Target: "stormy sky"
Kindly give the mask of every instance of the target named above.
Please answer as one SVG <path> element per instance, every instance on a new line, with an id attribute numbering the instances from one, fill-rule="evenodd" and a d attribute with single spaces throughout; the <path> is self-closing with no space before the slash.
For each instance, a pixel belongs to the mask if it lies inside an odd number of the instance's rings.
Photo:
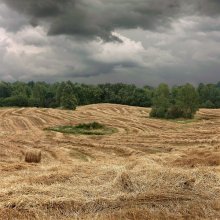
<path id="1" fill-rule="evenodd" d="M 108 82 L 113 83 L 117 82 L 132 83 L 139 85 L 156 85 L 164 81 L 171 85 L 189 82 L 195 84 L 202 82 L 208 83 L 220 81 L 220 0 L 214 0 L 81 0 L 0 0 L 0 80 L 7 81 L 27 81 L 31 80 L 52 82 L 64 80 L 94 84 Z"/>

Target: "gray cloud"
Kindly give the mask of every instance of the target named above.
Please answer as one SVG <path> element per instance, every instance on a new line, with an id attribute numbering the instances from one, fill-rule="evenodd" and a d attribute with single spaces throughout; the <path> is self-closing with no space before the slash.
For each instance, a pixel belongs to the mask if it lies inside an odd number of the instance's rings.
<path id="1" fill-rule="evenodd" d="M 62 34 L 73 35 L 79 38 L 90 38 L 99 37 L 107 41 L 116 40 L 118 39 L 110 33 L 118 28 L 123 29 L 132 29 L 136 28 L 149 29 L 155 29 L 159 27 L 170 23 L 171 19 L 178 15 L 190 13 L 202 13 L 210 15 L 214 15 L 220 12 L 220 2 L 217 0 L 187 0 L 183 1 L 179 0 L 144 0 L 81 0 L 19 0 L 4 0 L 5 3 L 12 8 L 28 16 L 32 24 L 36 24 L 41 21 L 47 22 L 49 25 L 48 35 L 58 35 Z"/>
<path id="2" fill-rule="evenodd" d="M 172 84 L 177 84 L 187 82 L 197 83 L 201 81 L 207 82 L 219 80 L 220 38 L 220 1 L 214 0 L 123 0 L 44 0 L 3 0 L 6 5 L 0 3 L 0 58 L 0 80 L 44 80 L 48 81 L 67 80 L 74 80 L 87 83 L 114 82 L 120 81 L 130 83 L 155 85 L 162 81 Z"/>
<path id="3" fill-rule="evenodd" d="M 179 4 L 178 0 L 169 0 L 156 2 L 152 0 L 147 1 L 137 0 L 139 1 L 129 0 L 89 0 L 91 1 L 83 0 L 37 0 L 4 0 L 7 5 L 16 10 L 28 16 L 31 22 L 35 24 L 39 21 L 47 21 L 49 25 L 48 35 L 54 35 L 65 34 L 78 36 L 79 37 L 90 38 L 99 37 L 105 40 L 116 40 L 116 37 L 111 34 L 112 31 L 117 28 L 133 28 L 140 27 L 144 29 L 154 28 L 161 23 L 164 23 L 169 17 L 179 11 Z"/>
<path id="4" fill-rule="evenodd" d="M 194 10 L 199 12 L 199 13 L 211 16 L 214 16 L 219 15 L 220 11 L 220 1 L 218 0 L 193 0 L 189 3 L 193 4 L 193 8 Z"/>
<path id="5" fill-rule="evenodd" d="M 56 16 L 64 12 L 66 7 L 69 2 L 74 3 L 74 0 L 61 0 L 63 1 L 57 0 L 37 0 L 39 1 L 31 0 L 5 0 L 5 3 L 11 7 L 19 11 L 27 14 L 33 17 L 40 18 L 55 16 Z"/>
<path id="6" fill-rule="evenodd" d="M 7 29 L 9 31 L 11 31 L 15 32 L 22 28 L 25 25 L 29 24 L 29 19 L 24 15 L 22 15 L 15 11 L 10 10 L 7 6 L 1 3 L 0 4 L 0 27 Z"/>

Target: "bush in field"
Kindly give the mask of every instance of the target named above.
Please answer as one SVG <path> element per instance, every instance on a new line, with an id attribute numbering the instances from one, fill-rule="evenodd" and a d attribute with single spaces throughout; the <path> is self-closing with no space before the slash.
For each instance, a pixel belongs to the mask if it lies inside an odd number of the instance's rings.
<path id="1" fill-rule="evenodd" d="M 174 105 L 170 107 L 169 107 L 166 113 L 166 118 L 168 119 L 172 119 L 179 118 L 183 117 L 183 111 L 178 107 Z"/>
<path id="2" fill-rule="evenodd" d="M 151 117 L 162 118 L 166 118 L 167 111 L 170 105 L 170 93 L 168 85 L 164 84 L 160 84 L 158 88 L 155 91 L 153 99 L 153 105 L 152 110 L 150 114 Z"/>
<path id="3" fill-rule="evenodd" d="M 199 107 L 198 95 L 194 87 L 190 84 L 186 84 L 186 85 L 178 87 L 176 101 L 175 106 L 177 106 L 182 112 L 182 117 L 185 118 L 193 118 L 195 114 Z"/>
<path id="4" fill-rule="evenodd" d="M 84 129 L 92 130 L 93 129 L 104 129 L 105 127 L 105 126 L 101 124 L 96 122 L 91 122 L 93 123 L 84 124 L 80 124 L 75 126 L 75 128 Z"/>
<path id="5" fill-rule="evenodd" d="M 195 89 L 191 84 L 187 84 L 183 86 L 175 87 L 173 88 L 171 92 L 170 93 L 169 87 L 165 84 L 160 84 L 158 88 L 155 91 L 154 97 L 153 100 L 153 105 L 152 109 L 150 113 L 150 117 L 163 118 L 171 119 L 180 118 L 193 118 L 195 114 L 198 109 L 199 104 L 198 99 L 198 95 Z"/>

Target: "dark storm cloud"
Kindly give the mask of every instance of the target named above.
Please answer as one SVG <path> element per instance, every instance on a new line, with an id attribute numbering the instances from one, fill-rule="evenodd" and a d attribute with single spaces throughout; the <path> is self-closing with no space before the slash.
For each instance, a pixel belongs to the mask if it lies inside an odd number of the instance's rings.
<path id="1" fill-rule="evenodd" d="M 33 25 L 42 20 L 49 22 L 49 28 L 48 35 L 54 35 L 65 34 L 88 38 L 99 37 L 105 40 L 116 40 L 117 38 L 110 33 L 117 28 L 127 29 L 139 27 L 145 29 L 150 29 L 155 28 L 162 24 L 164 24 L 169 21 L 170 17 L 174 16 L 180 12 L 182 8 L 182 4 L 180 0 L 147 0 L 88 0 L 31 0 L 3 0 L 7 5 L 16 10 L 29 16 L 30 21 Z"/>
<path id="2" fill-rule="evenodd" d="M 71 79 L 89 83 L 110 82 L 115 82 L 119 81 L 138 84 L 147 83 L 154 85 L 164 81 L 170 84 L 185 82 L 215 81 L 219 80 L 220 58 L 220 0 L 1 0 L 0 5 L 0 59 L 0 80 L 31 80 L 35 79 L 51 81 Z"/>
<path id="3" fill-rule="evenodd" d="M 141 28 L 144 29 L 154 29 L 162 25 L 169 23 L 170 19 L 181 13 L 202 13 L 210 15 L 214 15 L 220 12 L 220 0 L 187 0 L 183 1 L 179 0 L 112 0 L 43 0 L 4 0 L 5 3 L 14 9 L 29 16 L 31 24 L 36 24 L 40 20 L 46 20 L 50 24 L 48 34 L 51 35 L 58 35 L 62 34 L 73 35 L 80 37 L 84 37 L 88 38 L 99 37 L 107 41 L 116 40 L 118 39 L 110 33 L 118 28 L 127 29 Z"/>
<path id="4" fill-rule="evenodd" d="M 202 14 L 210 16 L 214 16 L 219 15 L 220 11 L 220 1 L 218 0 L 192 0 L 189 4 L 191 3 L 193 6 L 195 11 L 197 11 Z"/>
<path id="5" fill-rule="evenodd" d="M 64 34 L 88 38 L 99 37 L 107 41 L 114 40 L 118 39 L 110 33 L 118 28 L 125 29 L 137 28 L 148 29 L 154 29 L 162 25 L 169 23 L 170 19 L 181 13 L 202 13 L 210 15 L 214 15 L 220 12 L 220 0 L 153 0 L 76 0 L 4 0 L 5 3 L 14 9 L 29 16 L 31 24 L 37 24 L 38 20 L 43 20 L 49 22 L 49 35 L 57 35 Z"/>
<path id="6" fill-rule="evenodd" d="M 5 3 L 11 7 L 19 11 L 27 14 L 34 17 L 39 18 L 54 16 L 58 15 L 65 11 L 65 7 L 67 6 L 68 2 L 75 2 L 72 0 L 4 0 Z"/>

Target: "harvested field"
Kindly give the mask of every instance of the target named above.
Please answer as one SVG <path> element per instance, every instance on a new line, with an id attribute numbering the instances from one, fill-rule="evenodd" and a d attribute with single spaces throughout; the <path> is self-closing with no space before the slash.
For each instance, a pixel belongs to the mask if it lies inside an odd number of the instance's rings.
<path id="1" fill-rule="evenodd" d="M 75 219 L 107 219 L 111 220 L 124 219 L 220 219 L 220 110 L 213 110 L 201 109 L 196 116 L 196 120 L 189 123 L 152 119 L 148 117 L 150 109 L 110 104 L 100 104 L 80 107 L 75 111 L 70 111 L 54 109 L 22 108 L 0 108 L 0 169 L 1 173 L 0 194 L 0 219 L 62 219 L 66 220 Z M 75 125 L 82 123 L 89 123 L 94 121 L 98 122 L 112 128 L 116 128 L 117 132 L 110 135 L 94 136 L 67 134 L 45 130 L 45 128 L 58 126 Z M 25 163 L 25 153 L 30 151 L 41 152 L 41 163 Z"/>

